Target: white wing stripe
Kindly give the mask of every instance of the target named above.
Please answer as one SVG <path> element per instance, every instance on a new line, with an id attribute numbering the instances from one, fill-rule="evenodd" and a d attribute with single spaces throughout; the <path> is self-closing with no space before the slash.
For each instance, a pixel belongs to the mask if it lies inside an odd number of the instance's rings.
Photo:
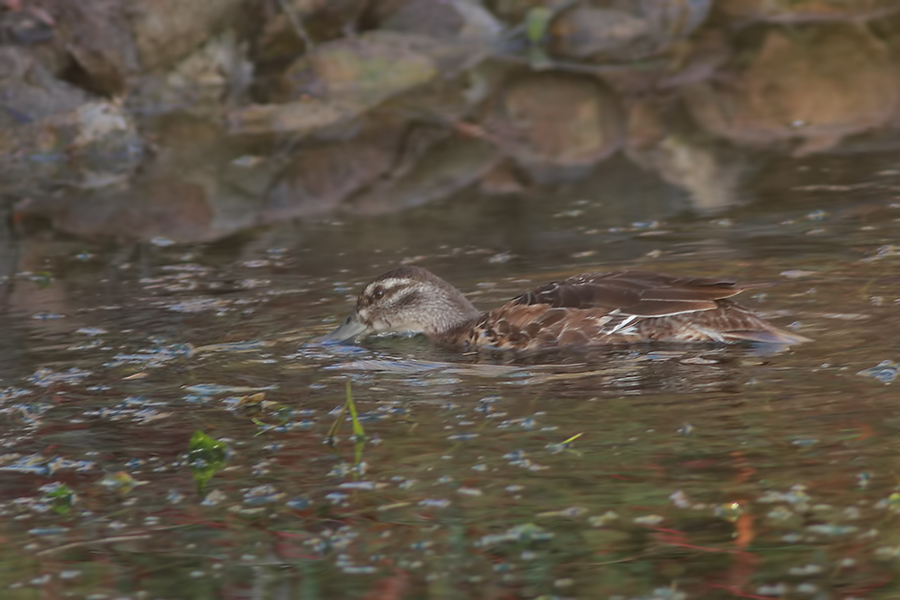
<path id="1" fill-rule="evenodd" d="M 611 335 L 614 334 L 625 327 L 632 322 L 638 318 L 636 315 L 631 315 L 619 323 L 609 331 L 603 332 L 607 335 Z"/>

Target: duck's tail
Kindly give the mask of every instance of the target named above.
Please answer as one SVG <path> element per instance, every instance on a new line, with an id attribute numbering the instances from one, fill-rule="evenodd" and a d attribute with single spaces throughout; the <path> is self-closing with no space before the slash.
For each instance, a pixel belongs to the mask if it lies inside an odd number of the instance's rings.
<path id="1" fill-rule="evenodd" d="M 787 346 L 813 341 L 811 339 L 793 332 L 777 327 L 747 308 L 731 303 L 720 302 L 721 311 L 718 316 L 721 320 L 721 331 L 723 336 L 727 341 L 736 342 L 744 341 Z"/>
<path id="2" fill-rule="evenodd" d="M 814 341 L 804 336 L 765 324 L 769 327 L 765 329 L 731 331 L 725 332 L 725 337 L 731 341 L 746 341 L 759 343 L 783 345 L 792 345 Z"/>

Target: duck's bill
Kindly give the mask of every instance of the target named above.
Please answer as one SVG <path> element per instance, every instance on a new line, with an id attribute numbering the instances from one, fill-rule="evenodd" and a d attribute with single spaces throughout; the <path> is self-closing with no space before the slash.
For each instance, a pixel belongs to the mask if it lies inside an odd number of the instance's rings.
<path id="1" fill-rule="evenodd" d="M 367 331 L 367 326 L 359 320 L 357 314 L 353 313 L 338 327 L 328 334 L 319 339 L 320 342 L 340 342 L 353 339 Z"/>

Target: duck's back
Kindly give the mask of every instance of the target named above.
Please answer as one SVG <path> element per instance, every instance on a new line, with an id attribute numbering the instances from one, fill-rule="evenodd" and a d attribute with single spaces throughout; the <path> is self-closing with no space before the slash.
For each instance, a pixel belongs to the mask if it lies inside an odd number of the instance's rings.
<path id="1" fill-rule="evenodd" d="M 619 271 L 606 273 L 588 273 L 538 287 L 485 314 L 465 331 L 458 331 L 459 341 L 469 347 L 523 350 L 648 342 L 734 342 L 742 340 L 784 344 L 806 341 L 803 337 L 777 328 L 753 313 L 727 299 L 746 289 L 759 286 L 742 286 L 729 279 L 679 277 L 644 271 Z"/>

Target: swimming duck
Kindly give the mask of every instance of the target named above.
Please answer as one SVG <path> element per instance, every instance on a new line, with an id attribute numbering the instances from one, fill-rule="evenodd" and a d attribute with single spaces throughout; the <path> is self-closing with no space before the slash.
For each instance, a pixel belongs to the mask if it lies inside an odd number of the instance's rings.
<path id="1" fill-rule="evenodd" d="M 675 276 L 646 271 L 619 271 L 583 274 L 537 287 L 486 313 L 480 311 L 456 288 L 424 268 L 413 266 L 401 266 L 378 277 L 366 286 L 358 297 L 355 311 L 322 341 L 343 341 L 374 333 L 389 332 L 423 333 L 439 345 L 462 350 L 479 349 L 505 349 L 521 351 L 651 342 L 699 342 L 732 343 L 745 341 L 787 345 L 809 341 L 805 337 L 778 328 L 728 298 L 760 285 L 740 285 L 730 279 Z"/>

